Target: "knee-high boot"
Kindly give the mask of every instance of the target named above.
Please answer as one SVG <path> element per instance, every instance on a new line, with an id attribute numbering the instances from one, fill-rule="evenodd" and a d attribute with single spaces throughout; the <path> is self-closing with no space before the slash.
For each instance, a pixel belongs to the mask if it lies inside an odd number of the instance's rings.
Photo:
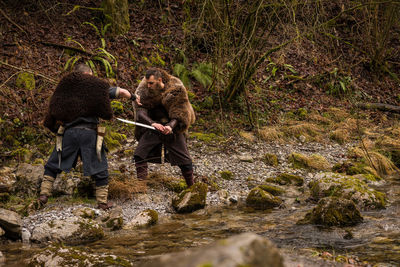
<path id="1" fill-rule="evenodd" d="M 193 169 L 189 170 L 182 170 L 182 174 L 185 180 L 188 187 L 192 186 L 194 184 Z"/>
<path id="2" fill-rule="evenodd" d="M 148 176 L 148 166 L 147 162 L 137 162 L 139 163 L 135 163 L 136 170 L 137 174 L 137 179 L 140 180 L 146 180 Z"/>
<path id="3" fill-rule="evenodd" d="M 42 204 L 46 204 L 48 200 L 48 198 L 52 193 L 52 189 L 55 178 L 48 175 L 44 175 L 43 178 L 41 185 L 40 194 L 39 198 L 38 199 Z"/>
<path id="4" fill-rule="evenodd" d="M 105 210 L 109 209 L 113 207 L 113 204 L 109 202 L 108 201 L 108 185 L 105 185 L 101 186 L 96 186 L 96 200 L 98 204 L 98 208 Z"/>

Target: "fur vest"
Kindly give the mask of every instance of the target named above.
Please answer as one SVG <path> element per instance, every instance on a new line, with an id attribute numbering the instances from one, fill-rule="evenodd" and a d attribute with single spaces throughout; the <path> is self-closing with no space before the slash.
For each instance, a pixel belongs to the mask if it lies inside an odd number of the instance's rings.
<path id="1" fill-rule="evenodd" d="M 164 84 L 164 87 L 157 90 L 150 90 L 146 85 L 145 79 L 142 80 L 136 90 L 136 94 L 140 95 L 140 100 L 142 104 L 140 107 L 135 104 L 135 108 L 144 108 L 148 110 L 150 116 L 156 110 L 160 110 L 160 105 L 165 112 L 167 117 L 167 122 L 175 118 L 178 122 L 174 129 L 174 133 L 183 133 L 187 131 L 190 125 L 195 122 L 195 113 L 189 101 L 187 91 L 181 80 L 167 73 L 163 70 L 159 70 L 162 74 L 162 80 Z M 153 117 L 152 119 L 157 119 Z"/>
<path id="2" fill-rule="evenodd" d="M 62 78 L 51 97 L 48 111 L 43 124 L 52 131 L 55 132 L 60 124 L 72 122 L 79 117 L 99 117 L 107 120 L 111 119 L 113 114 L 110 103 L 109 92 L 109 84 L 106 82 L 94 76 L 76 72 L 72 72 Z"/>

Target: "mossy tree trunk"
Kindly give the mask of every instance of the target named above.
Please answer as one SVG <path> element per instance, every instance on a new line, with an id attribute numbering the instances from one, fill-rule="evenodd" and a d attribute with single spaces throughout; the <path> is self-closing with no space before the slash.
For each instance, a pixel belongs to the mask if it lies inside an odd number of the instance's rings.
<path id="1" fill-rule="evenodd" d="M 128 0 L 103 0 L 102 4 L 104 8 L 103 12 L 106 18 L 106 22 L 111 24 L 112 31 L 113 35 L 117 35 L 126 33 L 130 29 L 129 12 Z"/>

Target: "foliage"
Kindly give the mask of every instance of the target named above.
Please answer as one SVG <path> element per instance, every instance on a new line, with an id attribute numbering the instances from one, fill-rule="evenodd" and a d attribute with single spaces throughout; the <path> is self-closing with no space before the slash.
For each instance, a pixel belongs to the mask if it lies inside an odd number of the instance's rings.
<path id="1" fill-rule="evenodd" d="M 212 85 L 213 77 L 213 67 L 212 63 L 195 63 L 194 62 L 193 67 L 190 71 L 184 64 L 180 64 L 178 63 L 174 65 L 174 74 L 178 76 L 181 79 L 185 86 L 190 88 L 191 86 L 190 78 L 193 78 L 198 82 L 205 88 L 207 88 Z"/>
<path id="2" fill-rule="evenodd" d="M 83 45 L 70 37 L 67 38 L 67 42 L 71 42 L 78 45 L 83 51 L 87 52 L 87 56 L 85 55 L 72 55 L 66 62 L 64 66 L 65 71 L 73 69 L 74 65 L 80 60 L 84 60 L 86 63 L 92 70 L 95 75 L 97 75 L 97 71 L 96 62 L 104 67 L 105 72 L 107 77 L 115 77 L 115 73 L 113 69 L 113 65 L 116 69 L 117 65 L 117 59 L 111 53 L 106 50 L 106 46 L 105 35 L 110 24 L 103 25 L 99 28 L 94 24 L 90 22 L 84 22 L 83 25 L 91 26 L 94 30 L 100 39 L 100 46 L 93 52 L 87 51 Z"/>

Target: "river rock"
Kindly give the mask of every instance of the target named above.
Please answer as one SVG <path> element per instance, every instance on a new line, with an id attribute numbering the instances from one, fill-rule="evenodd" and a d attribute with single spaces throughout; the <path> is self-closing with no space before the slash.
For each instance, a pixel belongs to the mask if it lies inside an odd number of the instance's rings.
<path id="1" fill-rule="evenodd" d="M 4 229 L 0 227 L 0 237 L 4 235 L 5 235 L 5 233 Z"/>
<path id="2" fill-rule="evenodd" d="M 58 175 L 57 176 L 53 184 L 53 193 L 59 195 L 72 195 L 80 180 L 80 173 L 71 172 L 69 173 L 65 173 L 63 172 Z"/>
<path id="3" fill-rule="evenodd" d="M 261 187 L 256 187 L 251 190 L 246 199 L 246 205 L 253 208 L 262 210 L 267 209 L 271 209 L 271 208 L 279 206 L 282 202 L 282 200 L 278 197 L 277 197 L 266 191 Z"/>
<path id="4" fill-rule="evenodd" d="M 352 200 L 360 209 L 371 209 L 384 208 L 386 204 L 386 195 L 383 193 L 370 188 L 366 182 L 355 177 L 342 174 L 327 172 L 329 173 L 317 173 L 313 181 L 309 183 L 311 194 L 314 199 L 318 200 L 324 197 L 331 196 L 339 197 Z"/>
<path id="5" fill-rule="evenodd" d="M 268 178 L 267 177 L 266 182 L 277 183 L 275 184 L 285 185 L 289 185 L 302 186 L 304 183 L 304 178 L 297 175 L 286 173 L 282 173 L 275 177 Z"/>
<path id="6" fill-rule="evenodd" d="M 218 241 L 209 246 L 186 250 L 182 252 L 163 255 L 158 258 L 143 265 L 145 267 L 167 266 L 182 267 L 214 266 L 223 267 L 251 266 L 254 267 L 284 267 L 283 259 L 278 250 L 270 241 L 253 233 L 245 233 Z"/>
<path id="7" fill-rule="evenodd" d="M 92 220 L 80 218 L 75 216 L 71 216 L 64 220 L 56 220 L 49 222 L 42 223 L 38 225 L 36 225 L 32 232 L 31 241 L 38 243 L 44 243 L 50 241 L 59 241 L 64 243 L 73 245 L 91 242 L 98 240 L 104 237 L 104 233 L 102 227 L 97 223 Z"/>
<path id="8" fill-rule="evenodd" d="M 9 167 L 4 167 L 0 169 L 0 193 L 9 193 L 12 187 L 16 181 L 16 176 L 13 169 Z"/>
<path id="9" fill-rule="evenodd" d="M 353 201 L 346 199 L 334 197 L 327 197 L 321 199 L 316 207 L 310 212 L 305 215 L 304 219 L 298 221 L 298 224 L 305 224 L 309 223 L 327 226 L 338 226 L 342 227 L 347 226 L 352 226 L 362 222 L 363 220 L 360 212 Z"/>
<path id="10" fill-rule="evenodd" d="M 95 219 L 96 217 L 96 213 L 94 209 L 87 207 L 82 207 L 84 208 L 79 208 L 73 211 L 73 214 L 76 216 L 88 219 Z"/>
<path id="11" fill-rule="evenodd" d="M 21 232 L 22 220 L 20 216 L 20 215 L 15 212 L 0 208 L 0 227 L 4 229 L 5 233 L 5 236 L 10 238 L 13 239 L 19 239 L 21 236 Z"/>
<path id="12" fill-rule="evenodd" d="M 178 213 L 187 213 L 192 212 L 196 210 L 204 208 L 206 204 L 207 190 L 207 185 L 203 183 L 196 183 L 189 188 L 183 191 L 178 195 L 172 199 L 172 205 Z"/>
<path id="13" fill-rule="evenodd" d="M 40 187 L 44 171 L 43 165 L 33 165 L 25 163 L 22 163 L 18 165 L 16 172 L 16 181 L 13 186 L 13 191 L 19 195 L 24 195 L 22 196 L 31 195 L 36 195 Z"/>
<path id="14" fill-rule="evenodd" d="M 104 224 L 102 224 L 106 227 L 111 229 L 112 230 L 117 230 L 121 229 L 124 223 L 123 218 L 123 211 L 121 207 L 119 206 L 112 209 L 108 212 L 104 213 L 103 214 L 100 219 Z"/>
<path id="15" fill-rule="evenodd" d="M 44 249 L 43 249 L 38 253 L 32 256 L 32 258 L 26 262 L 28 266 L 33 266 L 37 267 L 42 266 L 50 267 L 69 266 L 83 266 L 87 267 L 96 266 L 134 266 L 130 262 L 114 255 L 106 254 L 95 254 L 89 253 L 87 249 L 82 249 L 70 247 L 66 247 L 60 244 L 52 244 Z"/>
<path id="16" fill-rule="evenodd" d="M 141 212 L 135 217 L 125 225 L 124 224 L 123 229 L 133 229 L 137 227 L 144 226 L 150 226 L 156 224 L 158 221 L 158 215 L 157 211 L 149 209 L 148 209 Z"/>

